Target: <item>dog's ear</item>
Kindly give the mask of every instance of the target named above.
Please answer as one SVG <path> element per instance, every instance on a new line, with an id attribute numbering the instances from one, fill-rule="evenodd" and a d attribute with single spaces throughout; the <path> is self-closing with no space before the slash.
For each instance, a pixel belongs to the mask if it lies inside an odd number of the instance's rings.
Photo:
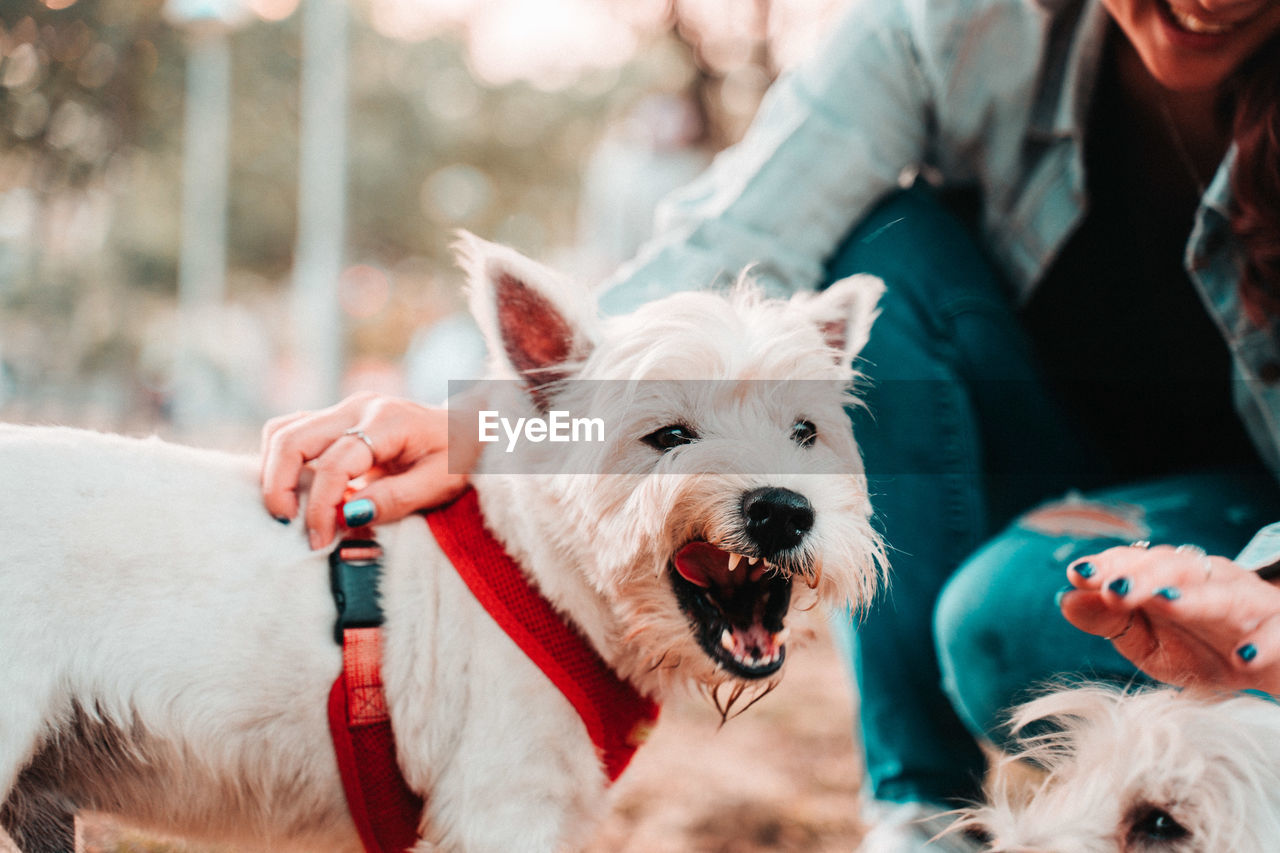
<path id="1" fill-rule="evenodd" d="M 885 289 L 884 281 L 872 275 L 860 274 L 847 277 L 834 283 L 824 290 L 811 296 L 796 297 L 803 312 L 819 329 L 828 345 L 842 355 L 842 363 L 849 364 L 867 343 L 872 325 L 879 313 L 878 302 Z"/>
<path id="2" fill-rule="evenodd" d="M 546 412 L 550 387 L 573 374 L 592 349 L 597 315 L 592 291 L 508 248 L 493 244 L 462 230 L 454 245 L 460 265 L 467 274 L 470 308 L 485 338 L 496 374 L 524 380 L 538 409 Z"/>

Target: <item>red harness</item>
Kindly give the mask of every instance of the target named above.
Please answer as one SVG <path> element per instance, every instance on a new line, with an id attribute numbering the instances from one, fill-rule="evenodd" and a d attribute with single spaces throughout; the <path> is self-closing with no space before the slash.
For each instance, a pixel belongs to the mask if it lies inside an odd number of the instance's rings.
<path id="1" fill-rule="evenodd" d="M 479 602 L 506 633 L 566 697 L 585 724 L 610 783 L 618 778 L 656 721 L 660 707 L 617 676 L 582 637 L 529 582 L 526 576 L 485 528 L 475 492 L 470 489 L 452 503 L 427 514 L 426 519 L 440 547 Z M 329 702 L 330 727 L 348 804 L 367 853 L 400 853 L 416 843 L 424 802 L 406 786 L 395 760 L 395 745 L 379 671 L 381 653 L 380 630 L 376 627 L 347 627 L 343 630 L 344 670 L 333 686 Z"/>

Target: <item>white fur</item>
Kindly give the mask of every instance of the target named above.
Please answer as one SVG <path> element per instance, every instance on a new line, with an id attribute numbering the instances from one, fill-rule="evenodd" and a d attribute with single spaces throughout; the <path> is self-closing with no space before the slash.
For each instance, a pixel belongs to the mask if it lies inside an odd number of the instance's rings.
<path id="1" fill-rule="evenodd" d="M 1115 853 L 1134 851 L 1181 853 L 1270 853 L 1280 840 L 1280 706 L 1252 696 L 1213 697 L 1193 696 L 1169 688 L 1123 691 L 1091 685 L 1049 694 L 1018 709 L 1012 722 L 1016 731 L 1043 720 L 1053 725 L 1049 731 L 1023 737 L 1022 750 L 1000 763 L 993 776 L 987 806 L 969 811 L 961 825 L 980 826 L 993 837 L 992 850 L 1016 853 Z M 1134 824 L 1152 815 L 1159 808 L 1187 831 L 1184 837 L 1155 839 Z M 1035 783 L 1027 785 L 1027 765 L 1037 768 Z"/>
<path id="2" fill-rule="evenodd" d="M 74 802 L 181 835 L 221 838 L 273 850 L 358 851 L 329 744 L 324 703 L 340 667 L 325 555 L 309 551 L 299 524 L 280 526 L 261 509 L 255 460 L 165 444 L 71 430 L 0 427 L 0 651 L 0 803 L 34 755 L 59 753 L 62 763 L 48 786 Z M 464 252 L 476 311 L 494 351 L 494 376 L 514 377 L 494 304 L 494 276 L 509 272 L 550 303 L 572 330 L 576 378 L 822 379 L 828 383 L 758 383 L 733 401 L 672 393 L 670 400 L 626 401 L 626 382 L 565 387 L 556 404 L 602 406 L 636 422 L 604 446 L 581 445 L 609 473 L 595 477 L 562 472 L 543 444 L 484 456 L 474 480 L 487 523 L 555 605 L 574 621 L 614 669 L 656 698 L 683 684 L 710 690 L 735 681 L 697 646 L 664 570 L 675 548 L 692 538 L 734 537 L 736 505 L 745 489 L 776 484 L 805 493 L 818 519 L 792 572 L 824 567 L 814 595 L 829 603 L 865 604 L 884 570 L 881 547 L 868 522 L 870 511 L 861 465 L 843 410 L 854 348 L 864 340 L 879 282 L 855 279 L 806 304 L 765 301 L 745 284 L 730 295 L 682 294 L 623 318 L 597 320 L 586 293 L 512 252 L 469 238 Z M 573 846 L 601 808 L 606 779 L 584 727 L 567 701 L 480 608 L 447 563 L 420 517 L 376 529 L 386 554 L 382 594 L 386 612 L 384 677 L 406 780 L 429 799 L 419 850 L 545 851 Z M 675 415 L 705 426 L 706 440 L 667 458 L 636 439 Z M 109 755 L 95 755 L 71 739 L 77 728 L 109 731 L 118 741 Z M 787 438 L 787 429 L 800 414 L 819 425 L 819 441 L 805 450 Z M 817 329 L 841 311 L 848 326 L 839 352 Z M 792 473 L 780 478 L 753 473 L 743 460 L 765 459 Z"/>

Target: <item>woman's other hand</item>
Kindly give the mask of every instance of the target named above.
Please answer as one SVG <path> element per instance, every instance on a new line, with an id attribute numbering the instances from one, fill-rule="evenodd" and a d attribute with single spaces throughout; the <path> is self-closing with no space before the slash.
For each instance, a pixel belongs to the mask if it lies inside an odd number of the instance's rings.
<path id="1" fill-rule="evenodd" d="M 1110 639 L 1117 651 L 1153 678 L 1169 684 L 1224 690 L 1256 689 L 1280 695 L 1280 589 L 1225 557 L 1210 556 L 1194 546 L 1162 547 L 1118 547 L 1075 561 L 1066 571 L 1073 588 L 1061 596 L 1060 605 L 1066 619 L 1081 630 Z"/>
<path id="2" fill-rule="evenodd" d="M 399 398 L 360 393 L 321 411 L 300 412 L 272 419 L 263 428 L 261 483 L 265 508 L 282 523 L 297 517 L 303 491 L 307 496 L 304 520 L 312 549 L 323 548 L 333 541 L 342 515 L 350 527 L 393 521 L 448 500 L 464 488 L 474 454 L 454 459 L 455 469 L 451 470 L 448 449 L 448 410 L 424 406 Z"/>

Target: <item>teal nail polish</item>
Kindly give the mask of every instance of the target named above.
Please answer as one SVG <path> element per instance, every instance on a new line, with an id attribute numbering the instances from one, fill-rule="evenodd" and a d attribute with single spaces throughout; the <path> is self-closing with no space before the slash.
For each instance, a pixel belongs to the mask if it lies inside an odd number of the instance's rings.
<path id="1" fill-rule="evenodd" d="M 288 525 L 292 522 L 288 517 L 282 516 L 273 516 L 274 520 L 279 523 L 283 525 Z"/>
<path id="2" fill-rule="evenodd" d="M 1125 577 L 1121 577 L 1114 580 L 1108 585 L 1108 589 L 1117 595 L 1122 597 L 1126 595 L 1130 589 L 1130 580 Z"/>
<path id="3" fill-rule="evenodd" d="M 1061 605 L 1064 598 L 1067 594 L 1075 590 L 1074 586 L 1067 585 L 1057 591 L 1054 597 L 1055 606 L 1061 609 Z"/>
<path id="4" fill-rule="evenodd" d="M 366 525 L 373 521 L 377 509 L 371 499 L 363 498 L 345 503 L 342 509 L 344 522 L 349 529 Z"/>
<path id="5" fill-rule="evenodd" d="M 1175 601 L 1181 597 L 1181 592 L 1175 587 L 1165 587 L 1156 591 L 1154 594 L 1169 601 Z"/>
<path id="6" fill-rule="evenodd" d="M 1096 569 L 1091 562 L 1085 562 L 1079 564 L 1074 567 L 1074 571 L 1081 577 L 1086 579 L 1091 577 L 1095 574 Z"/>
<path id="7" fill-rule="evenodd" d="M 1258 651 L 1255 645 L 1251 643 L 1247 643 L 1237 649 L 1236 653 L 1243 662 L 1248 663 L 1257 657 Z"/>

